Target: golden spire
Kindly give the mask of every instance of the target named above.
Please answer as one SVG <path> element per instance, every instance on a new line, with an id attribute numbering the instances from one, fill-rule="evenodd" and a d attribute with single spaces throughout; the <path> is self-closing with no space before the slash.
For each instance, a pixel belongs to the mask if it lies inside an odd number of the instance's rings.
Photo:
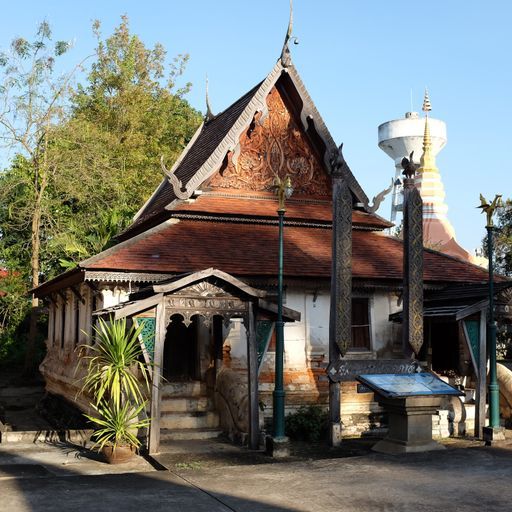
<path id="1" fill-rule="evenodd" d="M 437 170 L 434 156 L 431 151 L 432 145 L 431 141 L 430 130 L 428 120 L 428 112 L 431 111 L 431 105 L 429 96 L 427 88 L 425 92 L 422 110 L 425 112 L 425 126 L 423 142 L 423 153 L 420 159 L 420 167 L 418 170 L 418 174 L 420 174 L 425 170 Z"/>

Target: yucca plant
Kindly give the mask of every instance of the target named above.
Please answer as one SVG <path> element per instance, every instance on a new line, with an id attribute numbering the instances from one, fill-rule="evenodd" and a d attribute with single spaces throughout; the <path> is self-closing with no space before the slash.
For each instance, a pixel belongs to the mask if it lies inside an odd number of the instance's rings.
<path id="1" fill-rule="evenodd" d="M 83 356 L 87 361 L 87 370 L 82 390 L 94 398 L 94 403 L 97 407 L 103 400 L 112 401 L 115 407 L 119 408 L 122 402 L 129 401 L 133 404 L 140 405 L 145 399 L 141 387 L 145 387 L 149 392 L 149 372 L 146 364 L 142 359 L 142 349 L 138 338 L 143 328 L 142 323 L 137 329 L 133 324 L 129 330 L 125 318 L 110 322 L 100 319 L 94 331 L 96 341 L 94 345 L 88 345 L 87 349 L 91 355 Z M 142 386 L 137 374 L 137 370 L 142 375 Z"/>
<path id="2" fill-rule="evenodd" d="M 141 447 L 136 435 L 138 430 L 149 427 L 150 418 L 143 418 L 148 401 L 144 393 L 150 389 L 149 369 L 142 357 L 142 350 L 139 339 L 143 326 L 128 328 L 126 318 L 109 322 L 100 319 L 94 329 L 95 341 L 94 345 L 86 345 L 83 357 L 87 362 L 87 371 L 83 380 L 82 391 L 92 398 L 91 407 L 97 413 L 84 415 L 98 427 L 93 436 L 96 441 L 95 446 L 102 450 L 107 445 L 114 450 L 120 446 Z"/>
<path id="3" fill-rule="evenodd" d="M 139 416 L 144 414 L 145 407 L 147 402 L 144 402 L 135 408 L 131 403 L 126 403 L 118 408 L 112 403 L 102 403 L 98 406 L 93 406 L 99 416 L 85 415 L 89 420 L 97 425 L 93 437 L 96 442 L 94 446 L 101 450 L 103 449 L 105 445 L 112 446 L 114 450 L 119 446 L 132 446 L 138 449 L 141 444 L 136 434 L 139 429 L 148 428 L 150 424 L 150 418 L 139 419 Z"/>

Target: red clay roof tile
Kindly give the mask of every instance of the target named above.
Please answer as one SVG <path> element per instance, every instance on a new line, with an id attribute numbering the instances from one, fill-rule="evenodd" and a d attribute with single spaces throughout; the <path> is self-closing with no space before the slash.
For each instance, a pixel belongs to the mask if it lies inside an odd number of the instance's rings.
<path id="1" fill-rule="evenodd" d="M 258 192 L 258 194 L 248 195 L 241 194 L 215 193 L 205 194 L 190 202 L 183 202 L 171 210 L 173 215 L 184 212 L 189 213 L 206 214 L 214 216 L 220 215 L 230 217 L 237 216 L 276 219 L 277 201 L 275 195 Z M 332 222 L 332 207 L 330 201 L 311 200 L 291 197 L 286 203 L 286 220 L 306 221 L 310 223 L 321 222 Z M 359 211 L 353 211 L 353 222 L 355 227 L 362 227 L 370 229 L 385 229 L 393 225 L 379 216 Z"/>
<path id="2" fill-rule="evenodd" d="M 155 272 L 191 272 L 213 267 L 234 275 L 261 276 L 275 276 L 277 271 L 277 225 L 227 222 L 211 222 L 183 219 L 177 222 L 160 227 L 142 237 L 119 245 L 85 263 L 84 268 L 91 269 Z M 331 228 L 292 226 L 285 226 L 284 257 L 284 272 L 286 276 L 328 278 L 331 272 Z M 358 278 L 402 280 L 402 244 L 400 240 L 383 234 L 369 231 L 353 230 L 353 277 Z M 426 249 L 424 255 L 425 268 L 424 277 L 426 282 L 483 282 L 488 278 L 485 270 L 457 259 Z"/>

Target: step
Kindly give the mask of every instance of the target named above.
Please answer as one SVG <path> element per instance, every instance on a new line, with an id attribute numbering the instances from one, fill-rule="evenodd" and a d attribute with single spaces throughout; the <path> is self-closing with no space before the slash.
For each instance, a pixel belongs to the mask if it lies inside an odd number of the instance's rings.
<path id="1" fill-rule="evenodd" d="M 72 429 L 60 431 L 49 429 L 48 430 L 26 431 L 5 431 L 0 433 L 0 440 L 1 444 L 6 444 L 17 443 L 24 444 L 65 442 L 69 442 L 78 445 L 85 446 L 90 442 L 90 438 L 93 433 L 93 430 L 80 430 Z"/>
<path id="2" fill-rule="evenodd" d="M 221 430 L 214 428 L 205 428 L 201 429 L 161 429 L 160 434 L 160 441 L 162 445 L 172 441 L 187 440 L 200 440 L 217 438 L 222 434 Z"/>
<path id="3" fill-rule="evenodd" d="M 200 397 L 163 397 L 161 404 L 161 412 L 205 412 L 214 409 L 213 399 L 205 396 Z"/>
<path id="4" fill-rule="evenodd" d="M 182 397 L 205 396 L 207 393 L 207 388 L 206 383 L 199 381 L 191 381 L 189 382 L 171 382 L 165 383 L 162 387 L 162 398 L 164 399 L 168 397 Z"/>
<path id="5" fill-rule="evenodd" d="M 207 412 L 185 413 L 166 412 L 161 415 L 160 424 L 161 428 L 178 429 L 190 429 L 215 428 L 219 426 L 219 418 L 217 413 L 212 411 L 205 411 Z"/>

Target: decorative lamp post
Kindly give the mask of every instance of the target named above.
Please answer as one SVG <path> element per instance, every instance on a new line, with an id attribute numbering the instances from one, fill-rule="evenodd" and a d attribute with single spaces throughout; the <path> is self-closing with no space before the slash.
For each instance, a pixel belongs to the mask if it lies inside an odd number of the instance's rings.
<path id="1" fill-rule="evenodd" d="M 497 381 L 496 340 L 496 324 L 494 318 L 494 273 L 493 262 L 494 242 L 493 238 L 494 232 L 493 216 L 496 209 L 503 207 L 501 195 L 496 195 L 491 204 L 480 194 L 481 205 L 482 213 L 486 213 L 487 219 L 486 227 L 487 233 L 488 267 L 488 276 L 489 274 L 488 287 L 489 310 L 488 319 L 488 343 L 487 343 L 489 358 L 489 427 L 484 428 L 484 439 L 488 445 L 493 440 L 504 439 L 504 433 L 500 426 L 499 393 L 499 385 Z"/>
<path id="2" fill-rule="evenodd" d="M 287 440 L 285 436 L 285 394 L 283 381 L 284 353 L 284 325 L 282 313 L 283 304 L 283 234 L 285 207 L 285 200 L 291 197 L 293 190 L 290 177 L 288 176 L 282 179 L 276 176 L 274 184 L 274 189 L 278 199 L 279 236 L 278 277 L 278 310 L 276 326 L 275 374 L 275 385 L 273 395 L 273 434 L 272 447 L 267 447 L 269 452 L 274 456 L 280 456 L 287 455 L 287 448 L 281 450 L 277 445 L 283 445 Z"/>

